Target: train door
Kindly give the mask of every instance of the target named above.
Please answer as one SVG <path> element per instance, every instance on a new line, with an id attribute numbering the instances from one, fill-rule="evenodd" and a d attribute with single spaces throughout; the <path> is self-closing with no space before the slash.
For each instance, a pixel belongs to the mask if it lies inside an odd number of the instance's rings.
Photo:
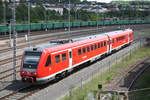
<path id="1" fill-rule="evenodd" d="M 110 54 L 111 53 L 112 47 L 112 38 L 109 38 L 110 42 L 109 49 Z"/>
<path id="2" fill-rule="evenodd" d="M 72 65 L 72 49 L 67 50 L 69 51 L 69 67 L 73 66 Z"/>
<path id="3" fill-rule="evenodd" d="M 127 35 L 128 41 L 129 44 L 130 40 L 130 33 L 128 31 L 128 37 Z"/>
<path id="4" fill-rule="evenodd" d="M 107 52 L 110 53 L 111 53 L 112 45 L 112 40 L 108 34 L 104 34 L 107 35 L 108 39 L 108 43 L 107 46 L 108 44 L 107 49 L 108 47 Z"/>
<path id="5" fill-rule="evenodd" d="M 109 40 L 107 40 L 107 53 L 109 53 L 109 48 L 110 50 L 109 45 Z"/>

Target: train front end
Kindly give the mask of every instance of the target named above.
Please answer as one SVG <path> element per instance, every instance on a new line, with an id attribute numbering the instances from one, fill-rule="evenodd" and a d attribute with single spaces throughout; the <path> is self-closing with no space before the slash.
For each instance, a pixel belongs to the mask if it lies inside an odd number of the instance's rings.
<path id="1" fill-rule="evenodd" d="M 37 71 L 40 59 L 42 52 L 34 50 L 30 51 L 32 50 L 27 50 L 26 52 L 25 50 L 22 60 L 22 62 L 20 70 L 20 75 L 23 82 L 34 83 L 36 83 L 36 79 L 38 72 Z"/>

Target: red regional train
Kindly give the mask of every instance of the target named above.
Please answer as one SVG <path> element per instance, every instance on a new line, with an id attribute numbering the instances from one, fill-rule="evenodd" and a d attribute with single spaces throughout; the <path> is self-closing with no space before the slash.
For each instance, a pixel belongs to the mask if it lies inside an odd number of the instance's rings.
<path id="1" fill-rule="evenodd" d="M 26 50 L 25 51 L 23 57 L 21 66 L 20 70 L 20 74 L 23 82 L 36 83 L 45 83 L 58 78 L 66 74 L 74 68 L 81 64 L 82 64 L 86 62 L 92 62 L 100 58 L 101 57 L 130 44 L 134 39 L 133 36 L 133 31 L 130 29 L 124 29 L 126 30 L 122 30 L 105 33 L 97 35 L 88 36 L 80 38 L 78 38 L 70 40 L 61 40 L 51 41 L 51 43 L 47 45 L 42 46 L 32 47 Z"/>

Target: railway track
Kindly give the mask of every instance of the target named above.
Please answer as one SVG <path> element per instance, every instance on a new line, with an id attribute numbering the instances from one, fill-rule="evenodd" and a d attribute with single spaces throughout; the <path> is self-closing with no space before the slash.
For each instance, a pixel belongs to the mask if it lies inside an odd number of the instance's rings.
<path id="1" fill-rule="evenodd" d="M 0 61 L 0 66 L 3 65 L 7 64 L 8 63 L 13 62 L 13 58 L 11 56 L 10 58 L 4 59 Z M 20 60 L 22 57 L 22 55 L 18 55 L 17 57 L 16 55 L 16 60 Z"/>
<path id="2" fill-rule="evenodd" d="M 60 35 L 59 33 L 57 34 L 53 33 L 55 34 L 48 34 L 45 36 L 46 35 L 42 36 L 38 36 L 33 38 L 31 38 L 31 45 L 35 45 L 47 42 L 51 40 L 57 39 L 60 38 L 58 39 L 63 38 L 68 38 L 74 36 L 86 35 L 84 34 L 88 35 L 92 33 L 96 34 L 97 33 L 98 33 L 96 29 L 87 29 L 89 30 L 84 30 L 72 31 L 71 35 L 70 33 L 69 35 L 64 32 L 60 32 Z M 17 49 L 24 48 L 26 45 L 27 47 L 29 43 L 27 42 L 23 39 L 24 40 L 19 41 L 19 43 L 17 47 L 16 46 Z M 14 48 L 9 47 L 7 48 L 1 49 L 0 52 L 1 53 L 7 52 L 12 50 Z"/>
<path id="3" fill-rule="evenodd" d="M 30 36 L 39 35 L 43 34 L 44 35 L 48 33 L 48 32 L 55 33 L 60 32 L 64 32 L 68 31 L 64 28 L 60 28 L 62 29 L 52 29 L 45 31 L 46 30 L 32 31 Z M 93 26 L 89 26 L 87 27 L 78 27 L 74 28 L 76 27 L 72 28 L 71 27 L 71 31 L 78 30 L 78 29 L 82 30 L 86 29 L 84 28 L 91 29 L 95 27 Z M 28 32 L 18 32 L 18 38 L 24 37 L 27 33 Z M 0 40 L 3 40 L 11 38 L 9 36 L 9 34 L 5 34 L 7 35 L 1 35 L 4 37 L 0 37 Z"/>
<path id="4" fill-rule="evenodd" d="M 0 80 L 0 81 L 5 79 L 13 75 L 15 73 L 12 72 L 14 68 L 9 68 L 11 69 L 8 69 L 4 71 L 0 72 L 0 77 L 1 75 Z M 20 66 L 16 66 L 15 69 L 16 67 L 16 74 L 18 74 L 20 72 L 19 69 Z"/>
<path id="5" fill-rule="evenodd" d="M 1 76 L 0 79 L 1 80 L 5 79 L 13 75 L 12 71 L 13 69 L 14 68 L 10 68 L 6 70 L 4 70 L 1 72 L 0 73 Z M 4 66 L 6 64 L 13 62 L 13 58 L 11 56 L 10 58 L 4 59 L 0 61 L 0 66 L 3 65 Z M 31 44 L 34 45 L 44 42 L 49 41 L 49 40 L 48 36 L 47 38 L 43 40 L 39 40 L 41 41 L 39 42 L 36 41 Z M 21 55 L 17 55 L 16 61 L 17 59 L 17 61 L 21 59 L 23 57 Z M 58 37 L 60 38 L 64 38 L 68 36 L 68 34 L 65 34 L 65 35 Z M 17 48 L 18 49 L 23 48 L 27 45 L 22 45 Z M 73 37 L 78 36 L 76 34 L 72 34 L 71 37 Z M 78 35 L 83 35 L 83 33 L 79 33 Z M 55 38 L 57 39 L 58 38 L 56 34 Z M 16 66 L 16 69 L 20 67 L 18 66 Z M 88 32 L 89 35 L 91 32 Z M 4 50 L 5 52 L 7 51 L 5 50 Z M 16 72 L 19 73 L 19 71 Z M 5 74 L 7 75 L 2 75 Z M 9 50 L 11 50 L 10 48 Z"/>
<path id="6" fill-rule="evenodd" d="M 128 88 L 128 91 L 130 91 L 138 78 L 146 71 L 146 68 L 147 70 L 150 66 L 150 62 L 148 63 L 143 63 L 144 68 L 143 68 L 139 71 L 135 77 L 131 82 L 131 83 Z M 150 58 L 150 57 L 148 58 L 149 60 Z"/>
<path id="7" fill-rule="evenodd" d="M 45 32 L 46 31 L 40 31 L 31 33 L 34 34 L 30 36 L 35 37 L 37 38 L 33 38 L 30 40 L 34 41 L 32 40 L 39 40 L 45 38 L 49 38 L 50 41 L 51 37 L 55 37 L 54 38 L 59 36 L 60 35 L 64 35 L 68 32 L 67 31 L 59 30 L 58 31 L 56 30 L 54 31 L 50 31 L 51 33 L 48 33 L 49 31 Z M 90 29 L 92 33 L 93 29 L 96 33 L 97 32 L 97 28 L 93 27 L 86 27 L 86 29 L 84 28 L 76 28 L 72 29 L 72 32 L 70 33 L 76 33 L 76 34 L 80 32 L 85 32 L 86 35 L 86 32 L 90 32 Z M 100 33 L 103 28 L 105 32 L 106 32 L 118 29 L 119 25 L 115 25 L 117 26 L 109 26 L 102 28 L 99 29 Z M 1 53 L 12 50 L 12 49 L 10 46 L 9 48 L 5 48 L 0 50 L 0 54 Z M 23 40 L 19 41 L 18 40 L 18 44 L 25 43 L 21 45 L 26 46 L 27 45 L 27 41 L 25 41 L 24 37 Z M 140 28 L 139 25 L 131 25 L 132 28 L 135 29 L 141 30 L 141 26 Z M 123 24 L 124 28 L 128 28 L 130 26 L 128 25 L 124 25 Z M 145 25 L 146 28 L 150 27 L 148 26 L 150 25 Z M 0 46 L 4 47 L 7 45 L 2 45 Z M 24 36 L 23 34 L 22 38 Z M 38 35 L 36 36 L 33 35 Z M 76 30 L 77 29 L 79 30 Z M 21 49 L 21 46 L 20 47 Z"/>
<path id="8" fill-rule="evenodd" d="M 13 69 L 14 68 L 9 68 L 11 69 L 8 69 L 4 71 L 0 72 L 0 76 L 3 76 L 1 77 L 0 78 L 0 80 L 2 80 L 9 77 L 13 75 L 12 71 Z M 4 76 L 3 74 L 8 73 L 8 72 L 12 72 Z M 19 66 L 16 66 L 16 69 L 19 69 Z M 19 70 L 17 70 L 17 75 L 19 72 Z M 133 42 L 133 44 L 135 43 L 137 42 Z M 138 41 L 138 40 L 137 39 L 137 41 Z"/>
<path id="9" fill-rule="evenodd" d="M 58 35 L 54 36 L 53 39 L 51 39 L 48 37 L 45 38 L 38 41 L 37 41 L 33 42 L 35 41 L 31 42 L 31 45 L 36 45 L 47 42 L 51 40 L 59 39 L 63 39 L 72 37 L 83 36 L 81 35 L 85 36 L 84 33 L 79 33 L 77 34 L 72 34 L 70 35 L 66 34 L 58 37 Z M 3 65 L 12 61 L 13 59 L 11 56 L 10 58 L 4 59 L 0 61 L 0 65 Z M 10 48 L 6 49 L 0 50 L 0 53 L 4 53 L 12 50 L 12 48 Z M 26 47 L 27 45 L 28 47 L 28 43 L 25 43 L 25 44 L 18 46 L 17 49 L 21 49 Z M 17 55 L 17 60 L 20 59 L 21 59 L 21 55 Z M 87 35 L 91 34 L 92 31 L 93 33 L 93 30 L 85 34 Z M 95 32 L 95 30 L 94 30 L 95 33 L 93 34 L 97 34 L 99 32 Z"/>
<path id="10" fill-rule="evenodd" d="M 40 91 L 50 85 L 55 83 L 56 82 L 52 82 L 44 85 L 39 85 L 41 86 L 37 85 L 26 84 L 22 85 L 18 90 L 18 87 L 15 91 L 5 94 L 5 95 L 0 97 L 0 100 L 22 100 L 26 98 L 27 97 L 31 96 L 31 95 Z"/>
<path id="11" fill-rule="evenodd" d="M 130 90 L 135 82 L 138 78 L 150 65 L 150 63 L 146 63 L 150 58 L 150 57 L 147 57 L 143 59 L 136 62 L 137 63 L 130 66 L 126 69 L 122 69 L 124 70 L 122 71 L 121 72 L 113 81 L 112 80 L 108 87 L 103 89 L 105 91 L 111 91 L 118 92 L 116 91 L 125 92 L 131 91 Z M 129 79 L 126 79 L 127 78 Z"/>
<path id="12" fill-rule="evenodd" d="M 65 39 L 67 37 L 75 37 L 79 35 L 80 36 L 81 36 L 85 33 L 81 33 L 77 34 L 73 34 L 70 36 L 68 36 L 68 34 L 63 35 L 58 37 L 57 34 L 54 38 L 53 36 L 53 39 L 52 38 L 51 41 L 52 40 L 59 39 Z M 32 42 L 31 41 L 32 45 L 36 45 L 50 41 L 50 40 L 50 39 L 49 37 L 48 37 L 44 39 L 39 41 Z M 10 58 L 4 59 L 0 61 L 0 65 L 3 65 L 9 63 L 13 61 L 13 59 L 11 56 Z M 0 53 L 4 53 L 8 51 L 11 51 L 12 49 L 13 48 L 10 48 L 6 49 L 0 50 Z M 22 45 L 21 45 L 17 47 L 17 49 L 21 49 L 24 48 L 29 44 L 27 43 Z M 17 60 L 21 59 L 21 55 L 17 55 Z M 91 33 L 91 31 L 87 33 L 85 34 L 87 35 Z M 95 30 L 94 29 L 94 31 L 95 31 Z M 96 33 L 95 32 L 95 34 L 96 34 Z"/>
<path id="13" fill-rule="evenodd" d="M 3 64 L 11 63 L 13 60 L 13 58 L 7 58 L 9 59 L 5 59 L 0 61 L 0 65 L 5 65 Z M 82 33 L 78 33 L 80 34 L 71 34 L 71 36 L 67 34 L 60 36 L 59 38 L 65 38 L 69 36 L 72 37 L 74 37 L 78 35 L 81 36 L 84 34 Z M 39 42 L 42 43 L 40 42 L 45 42 L 49 41 L 49 37 L 46 38 L 46 39 L 38 41 L 37 43 L 37 41 L 33 42 L 34 43 L 31 45 L 35 45 L 39 43 Z M 5 70 L 1 72 L 0 73 L 1 75 L 5 73 L 9 72 L 13 70 L 12 68 Z M 8 77 L 13 75 L 13 73 L 11 73 L 5 76 L 0 78 L 0 80 L 1 80 Z M 20 60 L 21 59 L 21 55 L 18 55 L 17 58 L 17 60 Z M 27 45 L 23 45 L 18 48 L 19 49 L 24 47 Z M 87 35 L 91 33 L 91 31 L 87 33 L 85 34 Z M 95 32 L 96 30 L 93 31 L 94 30 L 91 30 L 94 32 L 95 35 L 97 33 Z M 53 37 L 57 39 L 59 37 L 56 35 L 56 37 Z M 18 68 L 18 66 L 15 67 Z M 19 71 L 18 70 L 18 72 L 19 72 Z"/>
<path id="14" fill-rule="evenodd" d="M 41 87 L 40 85 L 40 88 L 30 86 L 28 87 L 24 87 L 20 89 L 15 91 L 12 93 L 10 93 L 0 98 L 0 100 L 21 100 L 26 98 L 27 97 L 31 96 L 33 94 L 38 92 L 42 89 L 46 87 L 47 86 Z"/>
<path id="15" fill-rule="evenodd" d="M 10 68 L 10 69 L 5 70 L 1 72 L 0 73 L 0 74 L 2 77 L 0 77 L 0 80 L 2 80 L 9 77 L 13 75 L 13 73 L 10 73 L 13 69 L 14 68 Z M 2 64 L 1 62 L 0 65 L 10 63 L 13 59 L 12 58 L 4 62 L 2 60 Z M 19 55 L 18 57 L 17 55 L 17 60 L 20 60 L 21 59 L 21 55 Z M 8 74 L 4 76 L 2 76 L 4 73 L 8 73 L 9 71 L 9 74 Z M 16 69 L 20 67 L 18 66 L 16 66 Z M 16 72 L 19 73 L 19 70 Z"/>
<path id="16" fill-rule="evenodd" d="M 19 89 L 15 91 L 0 98 L 0 100 L 20 100 L 24 99 L 24 98 L 29 96 L 39 91 L 44 87 L 42 85 L 40 88 L 36 86 L 29 85 L 29 86 L 24 87 Z"/>
<path id="17" fill-rule="evenodd" d="M 55 36 L 51 38 L 51 40 L 60 39 L 65 39 L 67 37 L 75 37 L 79 35 L 79 36 L 84 34 L 85 33 L 81 33 L 77 34 L 73 34 L 69 36 L 68 35 L 68 34 L 63 35 L 58 37 L 58 35 L 55 35 Z M 48 37 L 43 39 L 42 40 L 42 37 L 40 41 L 32 41 L 31 43 L 32 45 L 36 45 L 50 41 L 50 38 Z M 11 56 L 10 58 L 4 59 L 0 61 L 0 66 L 11 62 L 13 61 L 13 59 Z M 5 55 L 5 53 L 12 50 L 12 48 L 10 48 L 6 49 L 0 50 L 0 53 Z M 28 43 L 25 43 L 25 44 L 18 46 L 17 45 L 17 49 L 21 49 L 26 47 L 27 45 L 28 47 Z M 17 55 L 17 60 L 20 60 L 21 58 L 21 54 L 19 55 Z M 87 33 L 85 34 L 87 35 L 91 33 L 91 31 Z M 93 33 L 93 30 L 92 31 Z"/>

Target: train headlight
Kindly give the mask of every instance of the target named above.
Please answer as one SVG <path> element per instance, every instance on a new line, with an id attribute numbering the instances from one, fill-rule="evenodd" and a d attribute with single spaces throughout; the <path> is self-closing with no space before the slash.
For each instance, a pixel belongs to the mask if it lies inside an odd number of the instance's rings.
<path id="1" fill-rule="evenodd" d="M 31 72 L 32 75 L 37 75 L 37 73 L 35 72 Z"/>
<path id="2" fill-rule="evenodd" d="M 22 76 L 23 75 L 27 74 L 27 72 L 25 71 L 21 71 Z"/>

